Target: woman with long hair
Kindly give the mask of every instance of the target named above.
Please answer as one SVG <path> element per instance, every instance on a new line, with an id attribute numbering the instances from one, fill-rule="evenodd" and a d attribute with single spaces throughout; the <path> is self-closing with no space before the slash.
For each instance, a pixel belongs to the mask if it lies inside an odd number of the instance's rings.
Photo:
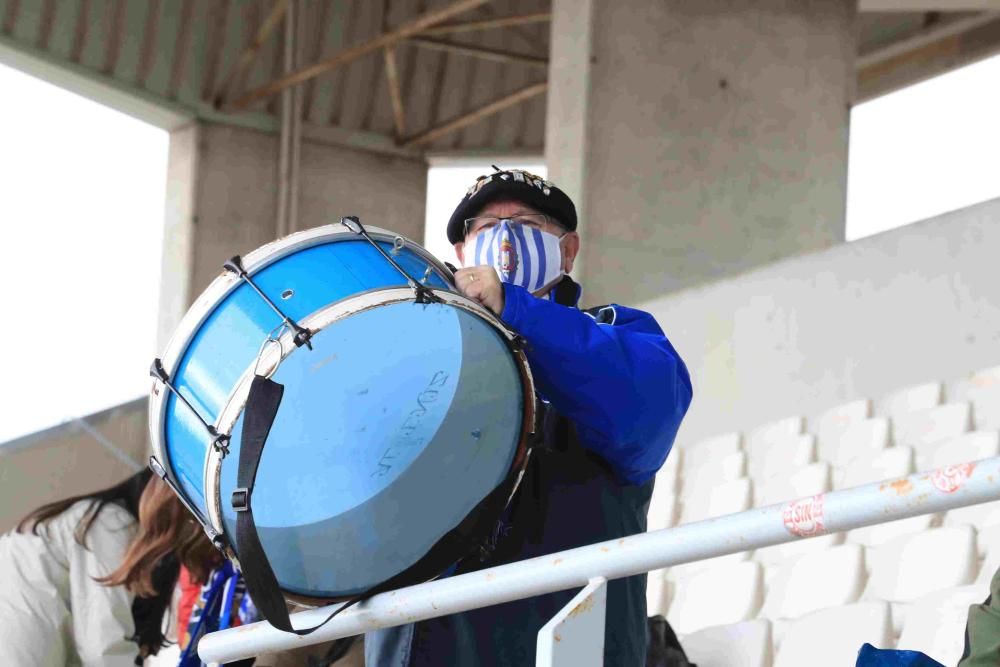
<path id="1" fill-rule="evenodd" d="M 167 485 L 145 470 L 110 488 L 44 505 L 23 518 L 14 531 L 0 537 L 0 572 L 4 573 L 4 585 L 0 587 L 0 665 L 59 667 L 66 665 L 122 666 L 138 664 L 164 646 L 163 623 L 182 562 L 194 578 L 203 580 L 219 555 Z"/>

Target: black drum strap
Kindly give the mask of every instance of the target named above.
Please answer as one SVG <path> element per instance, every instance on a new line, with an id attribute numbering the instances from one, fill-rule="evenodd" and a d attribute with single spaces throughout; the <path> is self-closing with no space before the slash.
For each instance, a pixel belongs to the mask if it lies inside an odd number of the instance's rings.
<path id="1" fill-rule="evenodd" d="M 237 487 L 232 496 L 232 504 L 236 512 L 236 542 L 243 576 L 254 603 L 268 621 L 281 630 L 292 631 L 289 615 L 275 575 L 261 544 L 254 520 L 251 499 L 261 455 L 278 410 L 284 389 L 282 385 L 258 375 L 253 378 L 244 412 L 244 420 L 237 476 Z"/>
<path id="2" fill-rule="evenodd" d="M 495 523 L 501 515 L 516 485 L 520 471 L 513 468 L 501 483 L 495 488 L 454 528 L 447 533 L 419 560 L 404 571 L 350 599 L 317 625 L 304 629 L 293 629 L 279 584 L 260 541 L 253 517 L 251 500 L 259 462 L 283 395 L 284 386 L 260 376 L 255 376 L 251 384 L 245 408 L 237 477 L 237 489 L 233 492 L 232 505 L 236 512 L 236 545 L 243 576 L 252 600 L 265 619 L 278 629 L 304 636 L 323 626 L 340 612 L 379 593 L 430 580 L 458 561 L 473 553 L 491 533 Z"/>

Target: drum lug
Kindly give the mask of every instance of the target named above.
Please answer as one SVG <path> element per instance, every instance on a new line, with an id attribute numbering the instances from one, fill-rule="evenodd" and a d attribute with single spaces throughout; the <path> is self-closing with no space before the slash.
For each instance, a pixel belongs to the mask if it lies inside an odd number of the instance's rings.
<path id="1" fill-rule="evenodd" d="M 241 257 L 237 254 L 224 263 L 223 268 L 234 274 L 253 289 L 258 295 L 281 319 L 286 327 L 295 332 L 294 341 L 297 347 L 305 345 L 308 349 L 312 349 L 311 339 L 314 332 L 304 328 L 287 316 L 255 283 L 244 268 Z"/>
<path id="2" fill-rule="evenodd" d="M 163 481 L 173 492 L 191 515 L 200 521 L 200 514 L 194 509 L 190 503 L 170 477 L 163 466 L 155 457 L 151 456 L 148 463 L 149 467 L 153 473 Z"/>
<path id="3" fill-rule="evenodd" d="M 155 358 L 150 369 L 150 375 L 158 380 L 171 392 L 196 416 L 212 439 L 212 446 L 224 456 L 228 453 L 229 436 L 218 432 L 216 428 L 206 420 L 184 395 L 177 390 L 171 382 L 169 375 L 164 368 L 160 359 Z"/>
<path id="4" fill-rule="evenodd" d="M 214 427 L 210 426 L 209 431 L 213 438 L 212 447 L 219 452 L 222 459 L 224 459 L 229 453 L 229 448 L 230 436 L 225 434 L 220 434 Z"/>
<path id="5" fill-rule="evenodd" d="M 417 284 L 414 286 L 415 298 L 416 303 L 421 304 L 437 303 L 439 300 L 430 288 L 428 288 L 421 284 Z"/>
<path id="6" fill-rule="evenodd" d="M 225 555 L 229 547 L 228 542 L 224 534 L 220 533 L 209 525 L 205 525 L 204 530 L 206 535 L 214 547 Z"/>
<path id="7" fill-rule="evenodd" d="M 341 223 L 352 232 L 362 237 L 397 271 L 402 275 L 410 288 L 414 291 L 416 304 L 426 304 L 439 303 L 443 300 L 436 295 L 432 290 L 416 280 L 379 245 L 368 233 L 357 216 L 346 216 L 341 219 Z M 398 254 L 402 247 L 394 240 L 394 254 Z M 401 241 L 401 236 L 395 238 Z"/>

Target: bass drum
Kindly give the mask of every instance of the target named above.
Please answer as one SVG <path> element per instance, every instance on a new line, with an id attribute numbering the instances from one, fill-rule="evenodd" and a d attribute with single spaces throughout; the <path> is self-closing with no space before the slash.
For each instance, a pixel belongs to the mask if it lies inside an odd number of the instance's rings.
<path id="1" fill-rule="evenodd" d="M 243 276 L 231 270 L 217 278 L 187 313 L 163 356 L 151 393 L 150 424 L 154 468 L 174 489 L 218 545 L 237 560 L 236 513 L 230 500 L 235 491 L 246 400 L 252 379 L 260 374 L 284 386 L 284 394 L 260 460 L 252 500 L 253 519 L 264 551 L 283 594 L 301 602 L 324 602 L 357 596 L 413 566 L 491 492 L 525 465 L 527 437 L 534 418 L 534 393 L 527 364 L 510 331 L 488 311 L 455 291 L 450 271 L 417 244 L 375 227 L 365 232 L 332 225 L 301 232 L 261 248 L 242 259 Z M 296 326 L 310 333 L 307 345 L 296 345 Z M 416 298 L 422 287 L 428 288 L 434 300 Z"/>

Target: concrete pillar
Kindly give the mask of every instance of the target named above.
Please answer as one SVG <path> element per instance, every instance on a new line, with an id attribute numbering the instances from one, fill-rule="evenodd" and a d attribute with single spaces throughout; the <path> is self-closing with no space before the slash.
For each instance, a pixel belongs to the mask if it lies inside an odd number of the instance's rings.
<path id="1" fill-rule="evenodd" d="M 234 254 L 244 254 L 276 238 L 278 136 L 252 130 L 213 124 L 199 124 L 171 134 L 166 235 L 164 246 L 161 331 L 170 334 L 191 301 L 221 272 L 222 263 Z M 302 229 L 338 221 L 343 215 L 356 214 L 367 224 L 387 228 L 419 242 L 423 237 L 427 166 L 422 159 L 401 158 L 307 141 L 301 147 L 298 226 Z"/>
<path id="2" fill-rule="evenodd" d="M 199 150 L 199 124 L 193 123 L 171 132 L 168 151 L 167 182 L 160 282 L 156 350 L 159 354 L 165 347 L 192 300 L 190 287 L 193 243 L 196 215 L 197 174 Z"/>
<path id="3" fill-rule="evenodd" d="M 636 302 L 844 240 L 849 103 L 854 77 L 854 0 L 710 0 L 702 3 L 679 0 L 554 0 L 546 152 L 551 180 L 566 183 L 583 214 L 581 272 L 587 303 Z"/>

